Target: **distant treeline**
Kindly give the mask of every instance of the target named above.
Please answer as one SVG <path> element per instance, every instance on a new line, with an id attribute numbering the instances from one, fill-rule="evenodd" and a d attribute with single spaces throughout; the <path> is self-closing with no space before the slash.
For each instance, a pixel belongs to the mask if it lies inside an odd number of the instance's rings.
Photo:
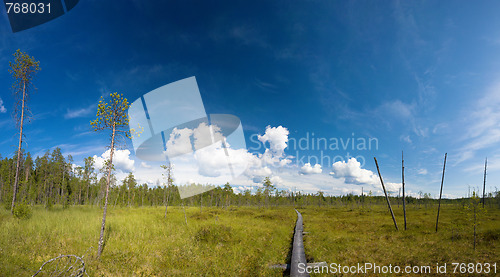
<path id="1" fill-rule="evenodd" d="M 281 205 L 292 205 L 303 206 L 307 205 L 328 206 L 385 204 L 385 198 L 381 196 L 372 196 L 371 193 L 360 195 L 349 194 L 340 196 L 329 196 L 320 191 L 313 193 L 294 192 L 277 189 L 267 177 L 264 181 L 263 185 L 255 191 L 248 190 L 235 194 L 229 183 L 222 187 L 216 186 L 212 189 L 201 194 L 181 200 L 178 191 L 178 187 L 174 185 L 166 186 L 155 186 L 151 187 L 146 184 L 138 184 L 131 172 L 124 180 L 117 180 L 113 177 L 109 200 L 110 205 L 129 206 L 142 206 L 177 205 L 226 207 L 231 205 L 240 206 L 260 206 L 265 207 Z M 104 178 L 97 179 L 98 173 L 94 166 L 94 161 L 92 157 L 84 158 L 85 166 L 73 168 L 73 160 L 71 156 L 65 158 L 59 148 L 55 148 L 52 152 L 46 152 L 42 157 L 38 157 L 34 160 L 29 153 L 21 155 L 20 184 L 18 188 L 17 202 L 22 202 L 32 205 L 43 205 L 49 208 L 55 204 L 66 206 L 73 205 L 103 205 L 106 183 Z M 0 200 L 6 208 L 10 209 L 12 199 L 16 162 L 16 154 L 14 158 L 0 158 Z M 420 197 L 406 196 L 406 203 L 425 206 L 437 203 L 437 200 L 429 198 L 429 194 L 425 193 Z M 500 192 L 487 194 L 486 204 L 500 206 Z M 465 203 L 465 198 L 460 199 L 443 199 L 442 203 Z M 402 204 L 402 198 L 391 196 L 391 202 L 395 205 Z M 198 188 L 207 185 L 191 184 Z"/>

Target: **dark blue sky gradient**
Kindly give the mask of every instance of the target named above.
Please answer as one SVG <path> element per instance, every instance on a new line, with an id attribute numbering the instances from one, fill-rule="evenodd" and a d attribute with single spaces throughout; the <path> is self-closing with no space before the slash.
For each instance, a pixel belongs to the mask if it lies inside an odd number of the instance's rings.
<path id="1" fill-rule="evenodd" d="M 26 128 L 27 150 L 36 155 L 58 146 L 81 163 L 84 157 L 102 154 L 108 138 L 99 134 L 91 134 L 89 122 L 94 118 L 99 97 L 117 91 L 132 101 L 155 88 L 191 76 L 196 76 L 207 113 L 226 113 L 238 116 L 242 121 L 248 145 L 251 134 L 263 134 L 267 125 L 289 128 L 290 137 L 300 138 L 311 132 L 317 137 L 377 137 L 380 149 L 369 151 L 350 151 L 351 155 L 364 155 L 367 161 L 365 168 L 374 171 L 373 156 L 378 156 L 388 177 L 398 182 L 401 149 L 406 151 L 408 171 L 418 189 L 433 192 L 439 181 L 444 152 L 449 152 L 450 194 L 462 196 L 467 185 L 479 185 L 482 172 L 474 169 L 484 162 L 484 156 L 491 157 L 491 179 L 500 177 L 498 142 L 495 137 L 499 125 L 494 123 L 487 128 L 479 126 L 482 121 L 500 119 L 498 83 L 500 64 L 500 22 L 498 2 L 436 1 L 215 1 L 100 1 L 82 0 L 72 11 L 50 22 L 19 33 L 12 33 L 5 12 L 0 16 L 0 96 L 7 111 L 0 114 L 0 126 L 3 130 L 0 142 L 0 153 L 4 158 L 15 152 L 16 132 L 10 115 L 14 101 L 8 88 L 13 84 L 8 71 L 8 62 L 18 47 L 39 60 L 42 69 L 35 82 L 38 91 L 32 95 L 30 105 L 35 118 Z M 327 151 L 329 155 L 345 155 L 347 151 Z M 324 172 L 329 173 L 328 165 L 323 165 Z"/>

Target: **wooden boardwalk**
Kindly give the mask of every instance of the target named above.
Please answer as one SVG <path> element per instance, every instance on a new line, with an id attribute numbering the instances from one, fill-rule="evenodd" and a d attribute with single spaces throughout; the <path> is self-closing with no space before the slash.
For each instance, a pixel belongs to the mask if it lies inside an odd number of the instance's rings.
<path id="1" fill-rule="evenodd" d="M 291 259 L 290 268 L 290 277 L 300 277 L 309 276 L 307 272 L 301 273 L 299 271 L 299 264 L 303 264 L 302 268 L 307 265 L 303 241 L 303 222 L 302 215 L 296 210 L 298 218 L 296 223 L 294 237 L 293 242 Z"/>

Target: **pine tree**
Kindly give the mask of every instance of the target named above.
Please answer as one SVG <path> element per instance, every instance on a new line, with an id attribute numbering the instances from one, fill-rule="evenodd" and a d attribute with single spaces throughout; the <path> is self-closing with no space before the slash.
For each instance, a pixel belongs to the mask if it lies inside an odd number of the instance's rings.
<path id="1" fill-rule="evenodd" d="M 15 60 L 14 62 L 9 62 L 10 67 L 9 71 L 12 75 L 15 81 L 12 87 L 14 92 L 14 96 L 18 99 L 15 108 L 14 116 L 19 129 L 19 142 L 17 152 L 17 159 L 15 179 L 14 183 L 12 200 L 11 213 L 13 213 L 15 205 L 20 173 L 21 151 L 23 135 L 23 125 L 29 111 L 27 104 L 32 87 L 33 89 L 32 83 L 36 73 L 40 70 L 39 65 L 39 61 L 37 61 L 32 57 L 18 49 L 14 54 Z"/>
<path id="2" fill-rule="evenodd" d="M 106 167 L 107 172 L 106 179 L 105 201 L 99 242 L 98 249 L 98 257 L 100 257 L 102 253 L 104 244 L 104 235 L 107 209 L 110 184 L 110 180 L 113 168 L 113 157 L 116 145 L 116 140 L 120 134 L 128 138 L 131 138 L 130 130 L 128 128 L 129 119 L 127 115 L 127 111 L 130 105 L 127 100 L 122 95 L 115 92 L 115 93 L 110 94 L 111 99 L 108 103 L 104 102 L 103 97 L 99 102 L 97 112 L 97 118 L 90 123 L 95 131 L 110 131 L 110 154 L 109 158 L 106 162 Z"/>

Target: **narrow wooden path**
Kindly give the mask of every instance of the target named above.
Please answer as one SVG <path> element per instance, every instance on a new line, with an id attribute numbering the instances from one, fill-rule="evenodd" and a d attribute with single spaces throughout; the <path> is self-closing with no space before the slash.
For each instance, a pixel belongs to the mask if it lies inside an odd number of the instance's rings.
<path id="1" fill-rule="evenodd" d="M 302 269 L 307 264 L 304 247 L 303 240 L 303 222 L 302 215 L 295 209 L 298 217 L 296 223 L 294 236 L 292 249 L 292 253 L 290 267 L 290 277 L 300 277 L 309 276 L 309 274 L 305 272 L 300 274 L 299 268 L 299 264 L 302 264 Z"/>
<path id="2" fill-rule="evenodd" d="M 297 218 L 292 245 L 290 263 L 286 264 L 271 265 L 270 268 L 280 268 L 284 270 L 287 277 L 288 275 L 288 271 L 291 277 L 301 277 L 310 276 L 307 272 L 306 267 L 308 267 L 310 272 L 312 268 L 319 267 L 328 266 L 326 262 L 311 263 L 307 263 L 306 259 L 304 246 L 303 241 L 303 237 L 304 233 L 303 228 L 303 222 L 302 215 L 295 209 L 297 214 Z"/>

